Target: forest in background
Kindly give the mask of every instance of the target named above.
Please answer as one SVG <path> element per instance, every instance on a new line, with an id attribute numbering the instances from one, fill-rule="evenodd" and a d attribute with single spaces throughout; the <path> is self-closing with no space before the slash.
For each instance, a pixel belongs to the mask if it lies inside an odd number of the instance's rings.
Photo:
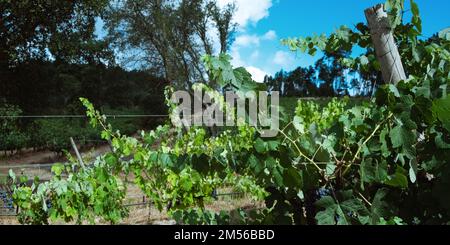
<path id="1" fill-rule="evenodd" d="M 201 60 L 202 55 L 214 55 L 227 52 L 234 40 L 237 25 L 232 20 L 237 7 L 232 3 L 222 8 L 213 0 L 177 1 L 161 1 L 153 0 L 133 1 L 129 0 L 117 1 L 100 0 L 84 1 L 23 1 L 1 0 L 0 51 L 0 114 L 8 117 L 0 119 L 0 149 L 12 153 L 23 148 L 43 148 L 60 152 L 69 146 L 68 137 L 73 136 L 83 139 L 98 140 L 97 132 L 88 126 L 86 120 L 74 119 L 19 118 L 25 115 L 83 115 L 83 110 L 77 98 L 86 97 L 106 114 L 116 114 L 165 115 L 166 111 L 164 103 L 164 89 L 168 84 L 180 89 L 189 89 L 194 82 L 202 82 L 217 88 L 217 84 L 212 84 Z M 324 51 L 324 56 L 311 67 L 301 67 L 289 72 L 281 70 L 273 76 L 266 76 L 264 82 L 269 91 L 279 91 L 282 97 L 328 97 L 345 96 L 370 97 L 382 82 L 379 71 L 350 70 L 339 63 L 339 59 L 351 57 L 351 52 L 346 51 L 330 52 Z M 141 128 L 151 128 L 158 124 L 152 119 L 146 120 L 138 119 L 115 120 L 117 128 L 125 133 L 132 133 Z M 96 24 L 101 19 L 105 24 L 103 30 L 107 35 L 101 39 L 96 36 Z"/>

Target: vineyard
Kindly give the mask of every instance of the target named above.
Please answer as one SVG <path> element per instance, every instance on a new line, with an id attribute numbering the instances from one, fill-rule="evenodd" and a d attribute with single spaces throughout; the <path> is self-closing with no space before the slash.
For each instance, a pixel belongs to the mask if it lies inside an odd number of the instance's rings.
<path id="1" fill-rule="evenodd" d="M 37 122 L 28 129 L 36 134 L 36 140 L 30 140 L 16 128 L 17 122 L 11 120 L 0 125 L 2 132 L 12 132 L 6 137 L 1 136 L 0 144 L 13 145 L 12 149 L 21 149 L 25 142 L 34 142 L 38 144 L 28 147 L 45 147 L 60 154 L 66 152 L 68 163 L 51 165 L 45 172 L 45 178 L 23 174 L 17 168 L 0 178 L 0 204 L 10 211 L 20 224 L 118 224 L 129 223 L 130 215 L 146 216 L 148 212 L 163 214 L 164 220 L 179 224 L 223 225 L 230 224 L 343 225 L 408 225 L 429 224 L 450 225 L 450 94 L 450 29 L 443 30 L 429 39 L 421 38 L 422 22 L 418 4 L 410 0 L 412 20 L 403 20 L 404 0 L 388 0 L 384 5 L 393 39 L 401 61 L 394 61 L 393 66 L 401 62 L 406 77 L 396 78 L 394 73 L 386 75 L 382 56 L 379 52 L 371 25 L 358 22 L 353 29 L 343 26 L 330 35 L 316 35 L 282 40 L 282 44 L 292 51 L 314 55 L 318 52 L 334 54 L 350 52 L 356 47 L 365 51 L 357 57 L 347 56 L 336 59 L 340 66 L 365 74 L 383 77 L 384 83 L 378 86 L 372 97 L 360 99 L 345 97 L 317 100 L 292 98 L 281 100 L 280 126 L 275 137 L 263 137 L 263 128 L 250 123 L 249 115 L 244 115 L 240 126 L 202 126 L 176 127 L 168 116 L 153 130 L 142 130 L 136 121 L 115 123 L 105 114 L 120 114 L 115 111 L 100 110 L 86 97 L 78 99 L 89 121 L 89 127 L 80 123 L 75 127 L 66 121 Z M 210 81 L 189 84 L 189 91 L 205 94 L 220 105 L 227 118 L 240 119 L 236 109 L 225 103 L 225 91 L 250 92 L 269 91 L 267 84 L 255 82 L 245 68 L 232 66 L 232 57 L 224 52 L 218 55 L 203 55 L 201 60 Z M 69 152 L 72 146 L 67 139 L 73 137 L 70 130 L 87 140 L 99 140 L 111 149 L 91 160 Z M 173 84 L 164 89 L 165 105 L 169 115 L 179 114 L 179 106 L 172 98 L 177 89 Z M 53 134 L 60 136 L 63 143 L 53 142 L 57 147 L 41 145 L 47 135 L 53 138 Z M 0 109 L 2 115 L 21 115 L 20 109 L 10 106 Z M 230 195 L 225 205 L 221 195 Z M 145 208 L 137 210 L 133 205 L 137 203 Z M 130 198 L 130 193 L 137 194 L 138 198 Z"/>

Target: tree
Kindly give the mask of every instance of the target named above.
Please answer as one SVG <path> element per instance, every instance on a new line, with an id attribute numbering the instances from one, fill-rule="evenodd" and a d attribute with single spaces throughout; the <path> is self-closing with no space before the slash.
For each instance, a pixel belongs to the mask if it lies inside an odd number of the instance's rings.
<path id="1" fill-rule="evenodd" d="M 235 31 L 237 24 L 232 22 L 233 16 L 236 10 L 236 4 L 230 4 L 226 5 L 222 10 L 217 5 L 215 1 L 212 1 L 208 3 L 209 8 L 208 9 L 211 17 L 217 30 L 219 35 L 220 45 L 220 53 L 226 53 L 229 49 L 230 46 L 233 41 L 233 35 Z M 213 52 L 206 53 L 210 55 Z M 208 15 L 203 16 L 208 18 Z"/>
<path id="2" fill-rule="evenodd" d="M 49 53 L 57 58 L 66 59 L 75 59 L 75 56 L 79 58 L 83 56 L 83 50 L 88 47 L 93 48 L 94 44 L 95 18 L 101 15 L 108 2 L 107 0 L 96 0 L 84 1 L 80 0 L 68 1 L 48 1 L 44 0 L 28 1 L 0 0 L 1 15 L 0 28 L 0 63 L 2 67 L 11 66 L 33 59 L 42 59 L 49 58 Z"/>
<path id="3" fill-rule="evenodd" d="M 286 74 L 287 73 L 282 70 L 281 70 L 275 74 L 274 77 L 270 76 L 266 76 L 265 80 L 267 84 L 269 92 L 270 91 L 279 91 L 280 93 L 280 95 L 284 95 L 284 91 L 283 90 L 284 86 L 284 82 Z"/>
<path id="4" fill-rule="evenodd" d="M 5 100 L 0 100 L 0 115 L 5 116 L 0 119 L 0 151 L 11 151 L 12 154 L 14 150 L 21 150 L 27 144 L 28 137 L 19 130 L 20 124 L 19 120 L 14 116 L 21 116 L 22 110 L 18 106 L 10 105 Z"/>
<path id="5" fill-rule="evenodd" d="M 146 68 L 153 68 L 160 74 L 175 85 L 186 88 L 193 82 L 200 81 L 206 82 L 205 71 L 201 58 L 203 54 L 211 54 L 215 52 L 211 34 L 216 28 L 216 35 L 220 41 L 220 52 L 224 52 L 228 49 L 235 26 L 232 22 L 232 17 L 235 9 L 233 5 L 227 5 L 224 9 L 220 9 L 215 1 L 205 0 L 196 0 L 192 1 L 184 0 L 179 1 L 167 0 L 142 0 L 136 1 L 123 0 L 111 2 L 106 20 L 106 25 L 109 31 L 109 38 L 123 53 L 132 52 L 131 56 L 126 57 L 125 62 L 133 66 L 140 65 Z"/>
<path id="6" fill-rule="evenodd" d="M 336 95 L 338 90 L 341 90 L 342 83 L 345 79 L 344 75 L 344 70 L 343 66 L 339 62 L 339 60 L 349 54 L 343 51 L 337 53 L 325 52 L 324 56 L 315 63 L 315 67 L 318 72 L 318 76 L 319 80 L 323 82 L 320 86 L 321 88 L 321 92 L 322 96 L 331 96 Z"/>
<path id="7" fill-rule="evenodd" d="M 104 13 L 109 0 L 96 0 L 84 1 L 80 0 L 68 1 L 49 1 L 45 0 L 27 1 L 0 0 L 1 17 L 0 18 L 0 98 L 6 98 L 11 102 L 18 105 L 27 113 L 31 109 L 35 111 L 49 106 L 48 102 L 53 99 L 48 95 L 59 88 L 74 88 L 73 80 L 56 78 L 54 74 L 58 72 L 59 67 L 69 64 L 112 64 L 112 53 L 105 42 L 97 40 L 95 34 L 95 28 L 96 18 Z M 61 105 L 59 100 L 55 98 L 53 105 Z M 71 90 L 71 94 L 77 93 Z"/>
<path id="8" fill-rule="evenodd" d="M 266 83 L 269 91 L 280 91 L 280 94 L 284 96 L 318 96 L 318 88 L 316 84 L 316 70 L 311 66 L 306 68 L 302 67 L 299 67 L 294 70 L 290 72 L 286 72 L 282 70 L 276 73 L 274 77 L 269 76 L 265 78 Z"/>
<path id="9" fill-rule="evenodd" d="M 311 66 L 307 68 L 299 67 L 290 73 L 287 84 L 286 93 L 289 96 L 311 96 L 316 94 L 317 87 L 315 84 L 315 69 Z"/>

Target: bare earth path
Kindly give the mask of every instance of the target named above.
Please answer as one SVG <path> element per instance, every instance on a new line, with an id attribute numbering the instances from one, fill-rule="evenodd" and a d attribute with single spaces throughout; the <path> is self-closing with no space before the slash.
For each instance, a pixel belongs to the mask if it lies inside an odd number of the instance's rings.
<path id="1" fill-rule="evenodd" d="M 61 157 L 50 151 L 41 151 L 37 152 L 29 151 L 23 153 L 5 158 L 0 159 L 0 166 L 11 165 L 19 165 L 38 164 L 42 164 L 58 162 L 63 162 L 67 161 L 65 156 Z M 87 156 L 94 157 L 100 155 L 109 151 L 110 149 L 108 145 L 103 145 L 99 146 L 96 146 L 82 152 L 82 156 Z"/>

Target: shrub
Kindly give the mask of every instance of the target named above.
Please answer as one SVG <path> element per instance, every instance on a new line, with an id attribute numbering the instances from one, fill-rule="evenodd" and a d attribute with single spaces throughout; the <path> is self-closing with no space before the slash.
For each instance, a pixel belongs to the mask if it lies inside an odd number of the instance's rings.
<path id="1" fill-rule="evenodd" d="M 22 110 L 18 106 L 9 104 L 4 101 L 0 103 L 0 115 L 2 116 L 0 119 L 0 150 L 13 152 L 21 149 L 25 147 L 28 140 L 28 137 L 22 132 L 21 132 L 18 118 L 15 117 L 22 115 Z"/>

